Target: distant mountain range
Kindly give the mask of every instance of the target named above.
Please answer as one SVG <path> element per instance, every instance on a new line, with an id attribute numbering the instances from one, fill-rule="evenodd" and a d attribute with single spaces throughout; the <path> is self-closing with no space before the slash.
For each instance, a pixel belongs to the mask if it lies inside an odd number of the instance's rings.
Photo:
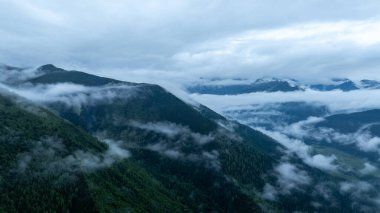
<path id="1" fill-rule="evenodd" d="M 331 91 L 335 90 L 346 91 L 350 91 L 362 89 L 380 89 L 380 82 L 373 80 L 362 80 L 357 82 L 347 79 L 332 79 L 330 83 L 305 84 L 293 79 L 264 78 L 262 79 L 258 79 L 252 82 L 245 79 L 219 79 L 203 80 L 199 82 L 195 82 L 187 86 L 187 90 L 191 93 L 224 95 L 233 95 L 258 92 L 288 92 L 309 90 L 322 91 Z"/>

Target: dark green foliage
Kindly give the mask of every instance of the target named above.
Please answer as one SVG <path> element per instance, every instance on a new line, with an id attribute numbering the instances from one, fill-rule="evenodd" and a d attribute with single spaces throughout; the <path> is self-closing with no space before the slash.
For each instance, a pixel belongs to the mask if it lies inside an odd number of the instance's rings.
<path id="1" fill-rule="evenodd" d="M 0 95 L 0 212 L 125 212 L 125 208 L 133 212 L 148 212 L 154 210 L 158 212 L 178 212 L 184 209 L 183 205 L 177 201 L 176 197 L 163 187 L 143 170 L 129 162 L 117 164 L 110 168 L 106 169 L 87 171 L 64 164 L 64 158 L 78 150 L 84 151 L 98 155 L 107 149 L 107 145 L 98 141 L 91 136 L 61 119 L 42 109 L 31 105 L 25 110 L 25 103 L 18 104 L 15 97 L 7 97 Z M 133 192 L 133 196 L 125 192 L 122 187 Z"/>
<path id="2" fill-rule="evenodd" d="M 84 207 L 87 202 L 85 196 L 78 200 L 80 194 L 86 194 L 86 189 L 79 183 L 83 182 L 78 174 L 72 173 L 51 172 L 46 170 L 41 170 L 38 165 L 45 162 L 30 162 L 29 168 L 24 171 L 19 167 L 18 161 L 22 154 L 28 154 L 36 145 L 38 140 L 42 140 L 46 137 L 50 137 L 59 138 L 66 147 L 66 153 L 61 153 L 63 156 L 75 150 L 80 149 L 95 152 L 99 152 L 106 149 L 106 145 L 99 142 L 92 137 L 68 123 L 56 117 L 47 111 L 31 106 L 27 109 L 23 109 L 23 106 L 13 101 L 14 97 L 4 97 L 0 95 L 0 193 L 0 209 L 7 212 L 45 212 L 58 211 L 65 212 L 69 210 L 73 207 L 73 203 L 78 202 Z"/>
<path id="3" fill-rule="evenodd" d="M 206 117 L 215 121 L 218 121 L 222 123 L 226 123 L 232 127 L 237 135 L 247 142 L 256 149 L 268 155 L 273 156 L 280 155 L 279 148 L 281 147 L 275 140 L 264 134 L 247 126 L 241 124 L 237 122 L 229 121 L 227 119 L 213 111 L 204 106 L 200 106 L 199 109 L 200 113 Z"/>
<path id="4" fill-rule="evenodd" d="M 283 147 L 277 142 L 273 139 L 266 135 L 256 130 L 254 130 L 244 125 L 242 125 L 238 123 L 236 123 L 235 131 L 236 131 L 238 135 L 242 137 L 244 140 L 248 142 L 262 152 L 275 158 L 282 154 L 278 148 Z"/>
<path id="5" fill-rule="evenodd" d="M 15 156 L 19 153 L 24 152 L 32 148 L 32 141 L 37 141 L 45 137 L 55 137 L 60 139 L 69 151 L 72 151 L 77 149 L 93 151 L 102 151 L 108 147 L 104 144 L 99 142 L 82 130 L 77 128 L 57 117 L 45 110 L 32 106 L 28 109 L 21 109 L 22 105 L 19 105 L 10 98 L 6 98 L 0 95 L 0 160 L 4 163 L 15 159 Z"/>
<path id="6" fill-rule="evenodd" d="M 40 69 L 45 74 L 30 81 L 35 84 L 74 83 L 86 86 L 104 86 L 114 82 L 123 87 L 111 90 L 119 94 L 110 101 L 101 101 L 89 104 L 82 104 L 80 111 L 60 102 L 50 103 L 48 107 L 78 128 L 47 111 L 27 104 L 21 104 L 14 98 L 0 97 L 0 211 L 15 212 L 21 211 L 36 212 L 225 212 L 259 212 L 267 210 L 290 212 L 297 210 L 308 212 L 326 212 L 342 210 L 348 212 L 357 211 L 356 207 L 347 205 L 351 198 L 340 195 L 338 183 L 344 180 L 305 165 L 300 159 L 294 156 L 284 156 L 278 143 L 264 134 L 237 123 L 228 121 L 223 117 L 203 106 L 194 107 L 187 104 L 158 86 L 146 84 L 130 84 L 74 71 L 64 71 L 49 64 Z M 290 194 L 280 194 L 274 202 L 264 201 L 260 195 L 266 182 L 277 186 L 279 177 L 275 175 L 274 167 L 284 160 L 293 164 L 313 178 L 310 184 L 296 189 Z M 93 170 L 63 161 L 81 151 L 101 159 L 109 147 L 92 137 L 88 133 L 116 141 L 131 152 L 131 158 L 119 160 L 106 167 L 101 166 Z M 319 183 L 325 184 L 335 198 L 329 201 L 316 191 Z M 143 126 L 157 124 L 163 128 L 167 125 L 179 133 L 173 135 Z M 315 208 L 312 204 L 312 200 L 321 203 L 323 207 Z"/>
<path id="7" fill-rule="evenodd" d="M 140 164 L 146 168 L 171 191 L 181 197 L 182 202 L 185 203 L 192 212 L 260 212 L 260 209 L 254 201 L 245 194 L 241 192 L 240 188 L 233 183 L 225 179 L 224 175 L 213 169 L 209 169 L 199 162 L 186 161 L 178 159 L 174 160 L 161 155 L 157 153 L 145 150 L 133 150 L 133 154 Z"/>
<path id="8" fill-rule="evenodd" d="M 43 75 L 46 74 L 58 72 L 64 72 L 65 70 L 61 68 L 55 67 L 55 66 L 51 64 L 47 64 L 42 66 L 37 69 L 38 72 Z"/>
<path id="9" fill-rule="evenodd" d="M 162 184 L 151 177 L 142 169 L 129 160 L 118 163 L 109 168 L 104 169 L 95 173 L 88 174 L 86 178 L 89 183 L 89 187 L 97 207 L 100 212 L 124 212 L 128 211 L 135 212 L 184 212 L 186 208 L 179 200 L 174 193 L 162 186 Z"/>
<path id="10" fill-rule="evenodd" d="M 274 162 L 272 159 L 256 150 L 252 144 L 247 144 L 240 142 L 235 141 L 231 142 L 220 140 L 219 141 L 220 146 L 222 146 L 220 156 L 223 172 L 228 175 L 235 178 L 239 183 L 243 184 L 249 184 L 258 189 L 260 189 L 265 185 L 263 177 L 267 171 L 271 170 Z"/>
<path id="11" fill-rule="evenodd" d="M 79 116 L 73 109 L 72 109 L 58 103 L 49 106 L 57 111 L 65 118 L 77 125 L 82 126 L 88 130 L 93 132 L 113 126 L 115 121 L 126 123 L 130 121 L 153 122 L 163 121 L 170 122 L 189 127 L 192 131 L 207 134 L 217 129 L 217 124 L 204 116 L 182 101 L 162 88 L 154 85 L 142 84 L 131 90 L 127 88 L 125 92 L 119 91 L 122 94 L 128 95 L 128 93 L 132 93 L 130 97 L 118 97 L 111 103 L 100 103 L 95 106 L 84 105 Z"/>
<path id="12" fill-rule="evenodd" d="M 201 107 L 198 111 L 193 108 L 158 86 L 142 84 L 137 86 L 135 90 L 122 92 L 119 94 L 126 94 L 130 91 L 133 95 L 129 97 L 116 97 L 112 103 L 102 102 L 95 105 L 84 105 L 79 114 L 73 109 L 59 103 L 50 104 L 50 107 L 59 112 L 61 116 L 91 132 L 106 132 L 107 136 L 115 140 L 122 140 L 130 146 L 141 147 L 133 150 L 133 158 L 139 161 L 141 165 L 173 193 L 191 210 L 196 212 L 213 210 L 220 211 L 258 211 L 258 207 L 253 200 L 242 192 L 239 186 L 232 182 L 227 181 L 224 172 L 232 176 L 241 175 L 235 179 L 240 181 L 243 174 L 250 174 L 249 178 L 254 177 L 250 183 L 255 182 L 254 186 L 261 187 L 263 181 L 259 179 L 265 171 L 263 167 L 270 169 L 271 163 L 267 164 L 263 161 L 270 160 L 259 153 L 252 144 L 240 143 L 236 144 L 236 152 L 233 148 L 236 141 L 225 136 L 220 135 L 211 143 L 199 146 L 188 140 L 182 141 L 183 135 L 170 139 L 163 135 L 131 126 L 131 122 L 137 121 L 146 124 L 152 122 L 167 122 L 182 126 L 198 134 L 216 134 L 218 127 L 215 121 L 206 116 L 200 111 L 205 110 Z M 180 152 L 190 156 L 202 157 L 203 152 L 216 151 L 222 153 L 220 157 L 223 163 L 222 173 L 206 165 L 211 163 L 204 160 L 196 161 L 185 159 L 172 159 L 147 150 L 141 150 L 144 146 L 161 142 L 172 148 L 180 148 Z M 250 156 L 237 154 L 239 150 L 252 151 Z M 214 117 L 224 118 L 216 113 Z M 242 165 L 235 166 L 240 161 Z M 244 169 L 244 173 L 238 173 Z"/>
<path id="13" fill-rule="evenodd" d="M 21 174 L 19 173 L 14 176 L 4 177 L 5 180 L 9 180 L 9 182 L 3 183 L 1 185 L 0 208 L 7 212 L 66 212 L 70 211 L 83 212 L 97 212 L 86 187 L 86 184 L 81 176 L 75 176 L 74 182 L 63 182 L 57 183 L 57 181 L 60 177 L 56 175 L 52 174 L 48 176 L 44 176 L 36 175 L 36 173 L 31 173 Z"/>

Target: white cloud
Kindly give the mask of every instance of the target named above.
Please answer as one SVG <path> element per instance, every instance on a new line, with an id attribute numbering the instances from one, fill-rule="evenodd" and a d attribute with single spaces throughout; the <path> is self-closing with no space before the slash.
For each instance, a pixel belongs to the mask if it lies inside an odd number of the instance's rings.
<path id="1" fill-rule="evenodd" d="M 144 147 L 143 148 L 156 152 L 173 159 L 184 160 L 195 162 L 200 162 L 207 167 L 217 170 L 221 170 L 221 163 L 219 160 L 219 152 L 216 150 L 209 150 L 203 147 L 205 145 L 213 142 L 214 138 L 212 134 L 208 135 L 204 135 L 197 133 L 193 132 L 187 127 L 182 126 L 174 123 L 164 122 L 159 122 L 141 123 L 136 121 L 132 121 L 128 124 L 135 127 L 146 130 L 161 134 L 167 137 L 168 140 L 164 139 L 157 142 L 152 142 Z M 191 148 L 189 151 L 189 146 Z"/>
<path id="2" fill-rule="evenodd" d="M 277 196 L 278 192 L 276 188 L 270 184 L 266 183 L 264 187 L 263 191 L 261 195 L 261 197 L 267 200 L 274 201 L 275 201 L 277 200 Z"/>
<path id="3" fill-rule="evenodd" d="M 348 92 L 337 91 L 319 92 L 321 91 L 306 90 L 308 91 L 286 92 L 278 92 L 268 93 L 264 92 L 235 95 L 225 95 L 191 94 L 191 97 L 195 100 L 209 107 L 218 112 L 222 112 L 230 108 L 239 106 L 241 108 L 245 107 L 250 109 L 250 105 L 259 104 L 294 102 L 306 102 L 326 105 L 332 111 L 353 111 L 365 109 L 380 108 L 380 100 L 371 97 L 376 97 L 380 95 L 380 90 L 360 90 Z"/>
<path id="4" fill-rule="evenodd" d="M 313 117 L 309 117 L 309 118 L 303 121 L 298 122 L 287 125 L 279 128 L 283 132 L 285 133 L 286 131 L 286 134 L 294 136 L 298 138 L 305 138 L 307 135 L 308 137 L 310 133 L 307 128 L 309 124 L 310 125 L 315 124 L 323 121 L 325 119 L 323 118 Z"/>
<path id="5" fill-rule="evenodd" d="M 236 37 L 230 40 L 230 44 L 245 44 L 245 43 L 253 40 L 268 41 L 294 41 L 306 44 L 331 44 L 335 45 L 338 43 L 353 43 L 359 46 L 364 45 L 375 45 L 380 43 L 380 22 L 375 20 L 367 20 L 365 21 L 345 21 L 325 23 L 313 23 L 303 24 L 271 30 L 263 31 L 252 31 Z"/>
<path id="6" fill-rule="evenodd" d="M 123 84 L 114 84 L 98 87 L 89 87 L 81 85 L 69 83 L 65 83 L 42 85 L 33 85 L 27 84 L 16 87 L 7 86 L 0 83 L 0 88 L 2 88 L 27 99 L 41 104 L 60 103 L 64 104 L 68 107 L 74 108 L 77 113 L 80 113 L 81 109 L 84 105 L 92 105 L 100 103 L 111 103 L 114 99 L 119 97 L 125 100 L 139 92 L 139 86 L 131 86 Z"/>
<path id="7" fill-rule="evenodd" d="M 378 169 L 376 167 L 371 164 L 367 162 L 365 163 L 364 164 L 364 168 L 360 170 L 360 174 L 361 173 L 365 175 L 371 174 L 377 171 Z"/>
<path id="8" fill-rule="evenodd" d="M 5 63 L 35 66 L 46 63 L 55 63 L 60 66 L 87 70 L 94 73 L 101 72 L 123 80 L 140 77 L 149 82 L 154 75 L 167 81 L 180 78 L 182 82 L 198 76 L 228 76 L 294 75 L 312 79 L 316 76 L 347 75 L 377 76 L 372 72 L 378 68 L 379 22 L 377 17 L 380 4 L 375 0 L 351 1 L 332 0 L 328 4 L 319 0 L 303 1 L 299 0 L 293 1 L 288 0 L 280 1 L 239 0 L 231 2 L 220 0 L 204 1 L 166 0 L 157 1 L 143 0 L 138 2 L 130 0 L 115 0 L 111 2 L 103 0 L 87 0 L 79 2 L 70 0 L 64 2 L 41 0 L 32 2 L 24 0 L 4 1 L 0 2 L 0 38 L 3 42 L 0 52 L 0 57 Z"/>
<path id="9" fill-rule="evenodd" d="M 186 140 L 189 138 L 199 145 L 204 145 L 211 142 L 214 138 L 211 134 L 207 135 L 203 135 L 198 133 L 193 132 L 187 127 L 186 127 L 173 123 L 166 122 L 142 123 L 136 121 L 132 121 L 131 120 L 130 125 L 143 129 L 163 134 L 172 139 L 178 137 L 179 139 Z"/>
<path id="10" fill-rule="evenodd" d="M 36 76 L 37 74 L 37 70 L 33 69 L 25 69 L 21 70 L 15 69 L 17 70 L 7 69 L 6 65 L 0 63 L 0 83 L 13 84 L 11 83 L 21 82 Z"/>
<path id="11" fill-rule="evenodd" d="M 351 133 L 342 133 L 333 129 L 329 128 L 320 127 L 316 128 L 312 126 L 307 126 L 303 129 L 302 136 L 299 134 L 298 136 L 306 139 L 314 139 L 318 141 L 326 141 L 330 143 L 339 143 L 343 145 L 354 145 L 360 150 L 366 152 L 374 152 L 380 154 L 380 138 L 371 134 L 365 127 L 369 127 L 372 125 L 365 125 L 363 128 Z M 293 132 L 288 132 L 291 134 Z M 297 137 L 294 133 L 293 135 Z"/>
<path id="12" fill-rule="evenodd" d="M 304 163 L 310 166 L 323 170 L 330 171 L 335 171 L 338 167 L 336 163 L 336 157 L 333 155 L 327 156 L 320 154 L 313 154 L 313 148 L 305 143 L 299 139 L 291 138 L 284 134 L 279 132 L 269 131 L 262 128 L 258 128 L 258 130 L 268 135 L 273 138 L 286 148 L 289 153 L 293 153 L 303 160 Z"/>
<path id="13" fill-rule="evenodd" d="M 24 172 L 28 169 L 37 169 L 42 170 L 39 172 L 48 173 L 74 171 L 90 171 L 111 166 L 113 163 L 130 157 L 129 151 L 123 147 L 121 142 L 116 142 L 112 140 L 103 140 L 108 145 L 108 149 L 102 153 L 95 154 L 87 151 L 79 150 L 74 151 L 72 154 L 62 156 L 62 153 L 67 152 L 66 147 L 59 138 L 49 137 L 51 138 L 45 138 L 38 141 L 33 144 L 34 147 L 29 152 L 21 153 L 17 156 L 18 163 L 16 168 L 18 172 Z M 32 162 L 36 162 L 40 163 L 31 168 L 29 167 Z"/>
<path id="14" fill-rule="evenodd" d="M 291 189 L 297 188 L 301 185 L 306 185 L 310 183 L 312 179 L 308 176 L 306 172 L 299 169 L 295 166 L 289 163 L 282 163 L 276 167 L 274 168 L 275 172 L 277 172 L 278 176 L 278 182 L 280 185 L 281 189 L 285 192 L 290 192 Z"/>
<path id="15" fill-rule="evenodd" d="M 22 11 L 23 11 L 26 16 L 33 19 L 50 24 L 55 25 L 59 25 L 64 23 L 64 17 L 56 11 L 54 11 L 48 8 L 38 4 L 29 1 L 19 0 L 15 0 L 17 1 L 12 1 L 11 4 L 12 5 L 18 8 Z"/>
<path id="16" fill-rule="evenodd" d="M 145 149 L 157 152 L 162 155 L 172 159 L 178 160 L 182 160 L 196 162 L 200 162 L 206 166 L 206 167 L 211 168 L 216 170 L 220 170 L 222 165 L 220 161 L 219 160 L 219 152 L 216 150 L 207 151 L 203 151 L 200 153 L 193 152 L 189 153 L 186 153 L 181 150 L 181 144 L 177 143 L 179 144 L 171 145 L 170 143 L 161 141 L 161 142 L 156 143 L 147 145 Z M 196 146 L 196 144 L 193 145 Z"/>
<path id="17" fill-rule="evenodd" d="M 277 28 L 253 30 L 218 40 L 204 42 L 174 56 L 174 58 L 182 67 L 186 67 L 190 70 L 198 70 L 198 75 L 213 76 L 258 78 L 259 77 L 272 76 L 290 78 L 296 78 L 309 81 L 315 81 L 317 76 L 319 80 L 335 77 L 370 78 L 380 79 L 373 71 L 379 69 L 379 64 L 374 61 L 374 55 L 380 51 L 378 47 L 380 42 L 380 21 L 373 19 L 359 21 L 321 22 L 311 22 Z"/>
<path id="18" fill-rule="evenodd" d="M 365 134 L 365 133 L 357 136 L 357 146 L 362 150 L 368 152 L 376 152 L 376 151 L 380 153 L 380 138 L 371 136 L 369 133 Z"/>
<path id="19" fill-rule="evenodd" d="M 336 170 L 337 166 L 335 164 L 336 159 L 337 159 L 334 155 L 330 156 L 325 156 L 321 154 L 315 154 L 317 155 L 313 155 L 311 158 L 307 158 L 305 159 L 305 163 L 314 167 L 324 170 Z"/>

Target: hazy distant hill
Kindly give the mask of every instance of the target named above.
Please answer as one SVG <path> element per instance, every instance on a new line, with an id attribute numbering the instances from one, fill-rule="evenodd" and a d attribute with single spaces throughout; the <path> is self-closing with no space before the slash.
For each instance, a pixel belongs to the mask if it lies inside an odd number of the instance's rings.
<path id="1" fill-rule="evenodd" d="M 300 82 L 296 80 L 290 79 L 265 78 L 263 79 L 258 79 L 254 81 L 250 81 L 246 79 L 220 79 L 204 80 L 187 85 L 187 91 L 190 93 L 224 95 L 234 95 L 259 92 L 290 92 L 310 90 L 321 91 L 331 91 L 338 90 L 346 92 L 363 89 L 380 89 L 380 82 L 373 80 L 362 80 L 358 82 L 354 82 L 348 79 L 332 79 L 330 83 L 321 83 L 309 84 Z"/>

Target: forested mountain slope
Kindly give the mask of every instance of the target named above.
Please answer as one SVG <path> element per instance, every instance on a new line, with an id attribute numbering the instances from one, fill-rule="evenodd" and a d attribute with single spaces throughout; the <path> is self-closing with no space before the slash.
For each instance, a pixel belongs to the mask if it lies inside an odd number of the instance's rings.
<path id="1" fill-rule="evenodd" d="M 42 211 L 61 210 L 100 212 L 193 212 L 267 212 L 320 211 L 327 212 L 341 210 L 349 212 L 361 210 L 357 205 L 346 205 L 352 201 L 350 195 L 340 192 L 340 184 L 346 179 L 308 165 L 298 156 L 288 152 L 282 144 L 260 132 L 233 121 L 228 120 L 204 106 L 185 102 L 157 85 L 128 83 L 75 71 L 66 71 L 48 64 L 38 69 L 35 76 L 4 87 L 33 101 L 26 101 L 13 95 L 2 95 L 1 121 L 4 140 L 1 157 L 7 159 L 1 165 L 2 171 L 3 211 L 17 211 L 36 208 Z M 23 197 L 21 204 L 16 197 Z"/>

